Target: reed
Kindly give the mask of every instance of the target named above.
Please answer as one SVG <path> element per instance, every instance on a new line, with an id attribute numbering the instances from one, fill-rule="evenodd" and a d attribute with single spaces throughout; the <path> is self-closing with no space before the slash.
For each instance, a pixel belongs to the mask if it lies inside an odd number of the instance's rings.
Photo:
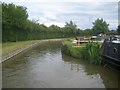
<path id="1" fill-rule="evenodd" d="M 76 48 L 72 47 L 72 45 L 70 41 L 67 41 L 63 42 L 63 45 L 62 52 L 70 56 L 77 58 L 82 58 L 93 64 L 99 64 L 99 66 L 102 62 L 103 61 L 102 56 L 102 51 L 100 50 L 100 46 L 102 46 L 98 43 L 90 42 L 85 44 L 84 43 L 85 47 L 79 48 L 80 47 Z"/>
<path id="2" fill-rule="evenodd" d="M 95 64 L 101 64 L 103 60 L 102 57 L 102 51 L 100 49 L 100 44 L 98 43 L 88 42 L 90 43 L 87 43 L 85 48 L 83 48 L 82 53 L 81 51 L 83 58 L 84 58 L 90 62 L 90 63 Z"/>

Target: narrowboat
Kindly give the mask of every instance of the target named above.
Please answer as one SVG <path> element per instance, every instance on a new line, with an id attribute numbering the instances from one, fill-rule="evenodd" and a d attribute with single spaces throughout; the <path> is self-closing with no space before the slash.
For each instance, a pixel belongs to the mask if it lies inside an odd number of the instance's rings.
<path id="1" fill-rule="evenodd" d="M 112 36 L 108 39 L 105 39 L 105 40 L 103 44 L 103 53 L 105 64 L 107 64 L 107 65 L 120 71 L 120 36 Z"/>

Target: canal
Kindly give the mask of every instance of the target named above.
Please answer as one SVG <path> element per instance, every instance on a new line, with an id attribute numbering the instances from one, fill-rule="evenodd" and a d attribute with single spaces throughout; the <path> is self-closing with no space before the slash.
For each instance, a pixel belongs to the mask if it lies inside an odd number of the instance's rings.
<path id="1" fill-rule="evenodd" d="M 36 47 L 19 55 L 12 58 L 2 63 L 2 67 L 3 75 L 2 79 L 3 88 L 117 88 L 119 87 L 118 82 L 119 84 L 119 76 L 118 72 L 106 67 L 94 65 L 89 64 L 87 61 L 80 59 L 82 60 L 75 59 L 68 56 L 62 54 L 61 51 L 61 42 L 55 41 L 50 41 L 42 43 Z"/>

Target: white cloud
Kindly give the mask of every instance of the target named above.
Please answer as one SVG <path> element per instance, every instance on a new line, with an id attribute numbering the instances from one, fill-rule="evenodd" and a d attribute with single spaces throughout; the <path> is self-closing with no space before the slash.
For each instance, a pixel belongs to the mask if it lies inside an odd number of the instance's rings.
<path id="1" fill-rule="evenodd" d="M 60 26 L 60 27 L 64 27 L 65 23 L 54 22 L 54 24 Z M 49 26 L 53 24 L 52 22 L 48 23 L 45 23 L 45 25 L 49 27 Z"/>
<path id="2" fill-rule="evenodd" d="M 75 1 L 71 0 L 59 0 L 61 1 L 55 0 L 9 0 L 11 1 L 7 0 L 2 0 L 5 2 L 118 2 L 120 0 L 73 0 Z"/>
<path id="3" fill-rule="evenodd" d="M 97 18 L 102 18 L 107 21 L 110 25 L 111 30 L 112 29 L 115 29 L 117 27 L 118 21 L 117 23 L 118 13 L 118 9 L 117 5 L 118 0 L 83 0 L 60 0 L 62 1 L 54 0 L 13 0 L 9 1 L 7 0 L 3 0 L 4 2 L 8 2 L 8 3 L 12 2 L 18 5 L 26 6 L 29 15 L 29 19 L 34 19 L 39 20 L 40 23 L 43 23 L 48 26 L 52 24 L 55 24 L 59 26 L 64 26 L 65 22 L 68 21 L 73 20 L 81 29 L 90 28 L 92 27 L 92 21 L 96 19 Z"/>

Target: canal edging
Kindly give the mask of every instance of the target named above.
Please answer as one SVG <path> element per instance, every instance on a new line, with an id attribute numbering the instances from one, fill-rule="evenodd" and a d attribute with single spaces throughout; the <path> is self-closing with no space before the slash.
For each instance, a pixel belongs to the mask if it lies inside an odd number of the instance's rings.
<path id="1" fill-rule="evenodd" d="M 18 49 L 7 54 L 3 56 L 2 57 L 2 61 L 0 62 L 3 62 L 11 58 L 24 51 L 37 45 L 38 43 L 37 41 L 36 43 L 29 45 L 26 46 Z"/>

